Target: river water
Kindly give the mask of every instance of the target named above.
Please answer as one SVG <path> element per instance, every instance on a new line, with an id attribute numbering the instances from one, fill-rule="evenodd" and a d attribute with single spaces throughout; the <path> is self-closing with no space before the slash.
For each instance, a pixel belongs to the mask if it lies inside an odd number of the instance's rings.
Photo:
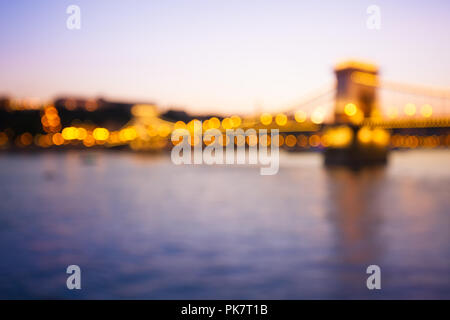
<path id="1" fill-rule="evenodd" d="M 392 152 L 388 167 L 354 172 L 342 169 L 324 169 L 320 153 L 282 154 L 279 173 L 273 176 L 261 176 L 256 166 L 174 166 L 168 155 L 160 156 L 113 152 L 54 152 L 30 154 L 0 154 L 0 298 L 71 298 L 94 299 L 104 298 L 195 299 L 290 299 L 367 298 L 371 299 L 412 298 L 450 298 L 450 150 Z M 81 290 L 68 290 L 66 268 L 74 263 L 82 269 Z M 381 290 L 368 290 L 366 268 L 374 264 L 381 268 Z"/>

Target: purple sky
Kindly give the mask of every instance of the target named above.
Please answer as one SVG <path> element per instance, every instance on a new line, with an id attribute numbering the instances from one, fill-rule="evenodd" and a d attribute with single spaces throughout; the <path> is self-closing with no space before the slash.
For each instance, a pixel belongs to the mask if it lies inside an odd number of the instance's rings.
<path id="1" fill-rule="evenodd" d="M 125 100 L 154 101 L 163 106 L 175 105 L 195 111 L 252 112 L 256 105 L 263 110 L 275 110 L 299 101 L 309 92 L 333 81 L 332 67 L 336 62 L 352 57 L 379 63 L 384 79 L 417 84 L 450 87 L 450 1 L 302 1 L 226 0 L 189 1 L 173 0 L 158 1 L 116 0 L 18 0 L 12 1 L 0 0 L 0 93 L 18 97 L 37 97 L 46 99 L 65 94 Z M 73 3 L 81 8 L 81 30 L 71 31 L 66 28 L 66 8 Z M 375 4 L 381 8 L 381 31 L 366 29 L 367 6 Z"/>

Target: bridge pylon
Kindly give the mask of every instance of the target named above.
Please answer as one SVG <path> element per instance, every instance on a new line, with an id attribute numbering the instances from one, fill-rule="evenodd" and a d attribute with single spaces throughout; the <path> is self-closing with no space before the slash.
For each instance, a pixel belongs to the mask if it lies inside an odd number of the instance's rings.
<path id="1" fill-rule="evenodd" d="M 337 64 L 334 71 L 337 79 L 337 87 L 335 101 L 335 123 L 341 124 L 358 123 L 365 119 L 372 117 L 378 111 L 377 100 L 378 74 L 378 67 L 372 64 L 358 62 L 352 61 Z"/>
<path id="2" fill-rule="evenodd" d="M 331 135 L 344 136 L 343 133 L 348 137 L 348 143 L 331 146 L 325 150 L 325 165 L 343 165 L 353 167 L 360 167 L 370 165 L 378 165 L 387 163 L 387 155 L 388 151 L 387 146 L 389 142 L 389 133 L 379 128 L 372 128 L 363 126 L 364 120 L 379 117 L 377 94 L 378 84 L 378 67 L 372 64 L 365 63 L 354 61 L 348 61 L 337 65 L 334 70 L 337 80 L 337 87 L 335 101 L 334 123 L 328 128 Z"/>

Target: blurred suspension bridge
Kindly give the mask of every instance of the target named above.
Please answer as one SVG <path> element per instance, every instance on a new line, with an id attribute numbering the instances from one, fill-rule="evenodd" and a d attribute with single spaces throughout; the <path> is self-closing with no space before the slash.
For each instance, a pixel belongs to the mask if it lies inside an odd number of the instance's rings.
<path id="1" fill-rule="evenodd" d="M 370 64 L 351 61 L 335 66 L 336 82 L 315 92 L 293 107 L 273 113 L 263 113 L 245 117 L 233 116 L 222 118 L 213 117 L 202 121 L 203 130 L 218 129 L 224 132 L 228 129 L 265 129 L 269 130 L 278 129 L 280 134 L 278 144 L 289 150 L 299 150 L 313 148 L 346 148 L 354 141 L 367 145 L 373 144 L 380 147 L 407 148 L 449 146 L 450 102 L 450 90 L 380 81 L 377 66 Z M 174 123 L 157 116 L 156 110 L 151 111 L 144 106 L 136 106 L 135 118 L 126 126 L 137 128 L 137 131 L 145 136 L 151 130 L 166 127 L 167 134 L 177 128 L 192 129 L 194 119 L 187 123 L 180 121 Z M 145 148 L 145 142 L 141 143 L 137 142 L 136 149 Z M 150 132 L 146 141 L 156 134 Z"/>
<path id="2" fill-rule="evenodd" d="M 194 123 L 201 121 L 202 130 L 217 129 L 224 133 L 223 144 L 228 144 L 225 134 L 227 129 L 260 130 L 280 130 L 277 141 L 265 141 L 265 143 L 277 143 L 284 149 L 294 151 L 314 149 L 330 150 L 335 149 L 353 150 L 366 149 L 413 148 L 422 147 L 429 148 L 450 146 L 450 90 L 391 82 L 380 80 L 377 65 L 353 61 L 337 64 L 335 68 L 336 82 L 318 90 L 291 107 L 270 113 L 266 112 L 247 116 L 237 115 L 186 118 L 182 120 L 160 112 L 154 104 L 116 104 L 112 107 L 102 107 L 101 101 L 89 100 L 78 103 L 71 99 L 35 107 L 29 102 L 0 101 L 0 109 L 4 122 L 0 122 L 0 150 L 9 146 L 53 148 L 65 147 L 88 148 L 97 147 L 128 148 L 139 151 L 157 151 L 172 148 L 171 133 L 177 129 L 193 129 Z M 258 143 L 258 137 L 248 136 L 245 143 L 249 145 Z M 107 119 L 129 119 L 120 125 Z M 10 128 L 18 122 L 22 118 L 20 128 Z M 40 119 L 35 121 L 35 113 Z"/>

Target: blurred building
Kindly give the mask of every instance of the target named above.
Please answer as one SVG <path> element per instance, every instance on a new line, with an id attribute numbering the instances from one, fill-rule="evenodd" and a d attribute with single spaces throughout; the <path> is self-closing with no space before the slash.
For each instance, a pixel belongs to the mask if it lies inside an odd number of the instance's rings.
<path id="1" fill-rule="evenodd" d="M 96 126 L 106 127 L 111 130 L 118 130 L 132 119 L 131 109 L 134 104 L 128 103 L 106 101 L 102 99 L 87 99 L 65 98 L 60 98 L 55 100 L 54 105 L 61 119 L 61 123 L 62 127 L 70 126 L 79 123 L 90 123 Z"/>

